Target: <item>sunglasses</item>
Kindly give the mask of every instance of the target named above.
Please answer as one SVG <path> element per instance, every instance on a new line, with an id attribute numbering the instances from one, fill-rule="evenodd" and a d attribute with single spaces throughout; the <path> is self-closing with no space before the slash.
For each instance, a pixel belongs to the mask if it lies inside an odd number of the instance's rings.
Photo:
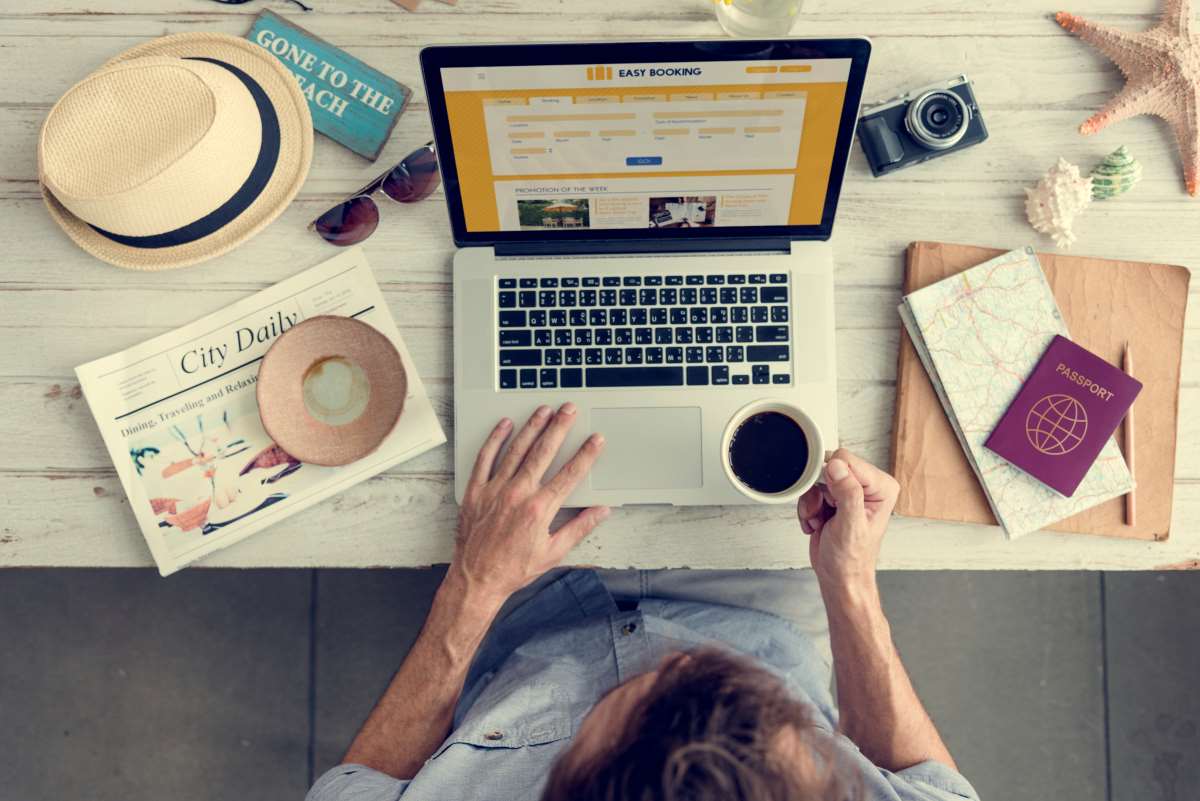
<path id="1" fill-rule="evenodd" d="M 216 2 L 233 5 L 240 5 L 249 2 L 249 0 L 216 0 Z M 313 10 L 312 8 L 297 0 L 289 0 L 304 11 L 309 12 Z"/>
<path id="2" fill-rule="evenodd" d="M 392 200 L 402 203 L 412 203 L 428 197 L 440 184 L 437 161 L 432 141 L 402 159 L 400 163 L 315 219 L 309 226 L 330 243 L 340 246 L 348 246 L 360 243 L 369 237 L 377 228 L 380 218 L 380 210 L 372 196 L 380 190 Z"/>

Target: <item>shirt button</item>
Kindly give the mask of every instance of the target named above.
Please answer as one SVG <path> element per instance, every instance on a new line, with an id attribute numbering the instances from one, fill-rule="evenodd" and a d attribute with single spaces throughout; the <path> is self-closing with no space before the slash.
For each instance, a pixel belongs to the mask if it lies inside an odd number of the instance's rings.
<path id="1" fill-rule="evenodd" d="M 622 629 L 623 634 L 626 636 L 632 635 L 637 629 L 637 624 L 632 622 L 626 624 Z"/>
<path id="2" fill-rule="evenodd" d="M 497 741 L 503 739 L 504 735 L 502 731 L 492 731 L 484 735 L 485 739 L 491 741 Z"/>

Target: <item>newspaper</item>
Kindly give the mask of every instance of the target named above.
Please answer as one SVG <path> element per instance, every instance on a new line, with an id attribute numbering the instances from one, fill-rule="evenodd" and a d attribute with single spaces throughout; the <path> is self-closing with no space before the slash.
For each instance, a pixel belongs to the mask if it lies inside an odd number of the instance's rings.
<path id="1" fill-rule="evenodd" d="M 162 575 L 166 576 L 209 553 L 233 544 L 289 515 L 447 441 L 423 386 L 361 249 L 355 248 L 195 323 L 114 355 L 77 367 L 76 373 L 140 527 Z M 408 378 L 407 398 L 398 425 L 375 452 L 349 465 L 334 468 L 298 463 L 270 440 L 260 422 L 255 392 L 259 362 L 278 335 L 310 316 L 347 315 L 368 323 L 390 339 L 400 353 Z"/>

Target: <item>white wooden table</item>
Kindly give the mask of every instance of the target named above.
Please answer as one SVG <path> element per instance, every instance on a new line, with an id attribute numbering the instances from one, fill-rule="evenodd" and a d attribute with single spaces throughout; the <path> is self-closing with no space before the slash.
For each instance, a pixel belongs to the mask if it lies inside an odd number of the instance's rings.
<path id="1" fill-rule="evenodd" d="M 230 6 L 199 0 L 0 0 L 0 465 L 0 565 L 142 566 L 152 562 L 73 375 L 73 366 L 160 334 L 322 261 L 335 250 L 304 229 L 311 217 L 428 138 L 429 127 L 417 59 L 418 48 L 428 43 L 720 36 L 709 0 L 463 0 L 457 8 L 426 0 L 418 14 L 405 13 L 387 0 L 307 0 L 318 9 L 308 14 L 281 0 Z M 1087 213 L 1079 225 L 1081 254 L 1200 264 L 1200 201 L 1184 195 L 1176 149 L 1164 124 L 1140 117 L 1086 140 L 1076 126 L 1122 84 L 1116 69 L 1050 20 L 1054 6 L 1036 0 L 888 0 L 867 4 L 835 0 L 807 0 L 796 35 L 867 34 L 875 41 L 865 96 L 870 100 L 964 71 L 972 77 L 992 139 L 975 149 L 880 180 L 872 179 L 855 145 L 835 227 L 841 426 L 844 445 L 887 465 L 898 338 L 897 304 L 904 246 L 911 240 L 930 239 L 1012 247 L 1039 241 L 1023 221 L 1023 191 L 1060 155 L 1087 166 L 1123 142 L 1145 164 L 1145 180 L 1130 195 Z M 137 43 L 167 33 L 216 30 L 243 35 L 260 8 L 271 8 L 414 88 L 415 96 L 376 166 L 319 136 L 312 171 L 297 201 L 263 233 L 224 258 L 180 271 L 146 274 L 119 270 L 83 254 L 57 229 L 43 209 L 36 182 L 36 136 L 50 106 L 67 88 L 109 57 Z M 211 566 L 417 566 L 449 560 L 455 514 L 448 448 L 440 448 L 201 562 Z M 885 545 L 882 564 L 889 568 L 1136 568 L 1200 565 L 1200 331 L 1196 321 L 1197 280 L 1186 338 L 1173 531 L 1165 544 L 1044 533 L 1009 543 L 998 529 L 897 518 Z M 787 508 L 620 509 L 573 557 L 575 561 L 609 566 L 780 567 L 807 564 L 806 541 Z M 366 246 L 379 282 L 452 438 L 450 236 L 441 195 L 410 207 L 386 206 L 379 230 Z M 1152 24 L 1157 0 L 1095 0 L 1072 10 L 1134 30 Z"/>

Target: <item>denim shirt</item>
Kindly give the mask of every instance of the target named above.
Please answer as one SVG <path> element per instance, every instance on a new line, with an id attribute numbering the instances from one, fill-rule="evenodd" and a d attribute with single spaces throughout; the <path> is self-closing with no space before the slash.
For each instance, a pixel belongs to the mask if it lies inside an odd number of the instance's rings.
<path id="1" fill-rule="evenodd" d="M 850 740 L 836 732 L 836 714 L 829 686 L 829 666 L 813 643 L 787 620 L 765 612 L 706 603 L 642 599 L 635 611 L 621 611 L 594 571 L 573 569 L 551 582 L 493 626 L 472 664 L 454 715 L 451 733 L 412 780 L 398 780 L 361 765 L 342 764 L 326 772 L 309 791 L 306 801 L 496 801 L 537 799 L 555 759 L 571 745 L 571 738 L 590 709 L 607 690 L 653 668 L 667 654 L 704 645 L 720 645 L 752 657 L 783 678 L 791 692 L 810 706 L 815 723 L 845 755 L 845 762 L 862 775 L 863 801 L 979 801 L 975 791 L 963 776 L 938 762 L 925 762 L 895 773 L 877 767 L 864 757 Z"/>

